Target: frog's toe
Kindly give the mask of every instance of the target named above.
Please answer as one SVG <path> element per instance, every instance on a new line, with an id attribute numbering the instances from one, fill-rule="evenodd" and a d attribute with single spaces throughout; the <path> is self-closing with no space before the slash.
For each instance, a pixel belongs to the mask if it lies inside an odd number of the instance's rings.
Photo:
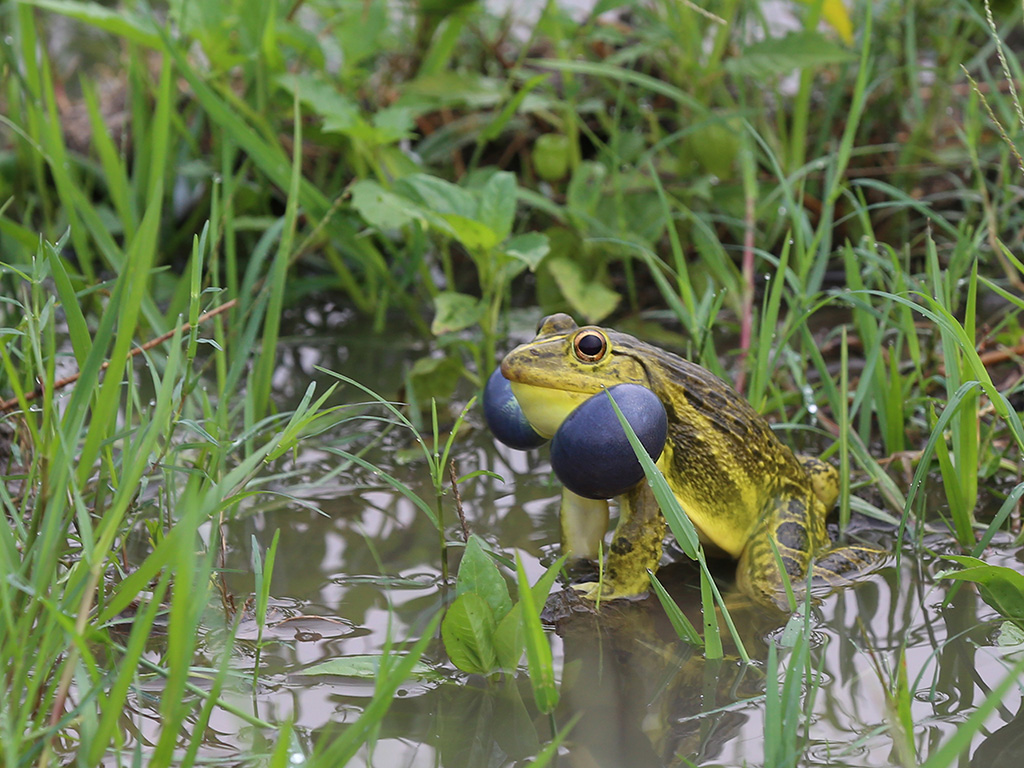
<path id="1" fill-rule="evenodd" d="M 595 602 L 602 599 L 607 599 L 603 593 L 602 585 L 598 582 L 584 582 L 570 585 L 572 590 L 580 597 Z"/>

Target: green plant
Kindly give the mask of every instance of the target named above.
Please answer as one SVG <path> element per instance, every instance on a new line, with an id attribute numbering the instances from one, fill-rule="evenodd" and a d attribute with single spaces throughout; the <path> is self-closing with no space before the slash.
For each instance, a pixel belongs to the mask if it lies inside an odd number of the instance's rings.
<path id="1" fill-rule="evenodd" d="M 413 232 L 425 225 L 448 240 L 458 242 L 468 253 L 475 267 L 480 297 L 461 289 L 462 282 L 456 277 L 454 257 L 447 243 L 442 243 L 440 255 L 447 288 L 431 291 L 435 314 L 431 327 L 432 333 L 442 338 L 478 325 L 482 333 L 482 345 L 476 356 L 476 370 L 488 370 L 496 356 L 496 346 L 501 307 L 510 282 L 523 270 L 536 268 L 550 248 L 546 235 L 535 233 L 512 235 L 518 194 L 517 179 L 509 172 L 481 172 L 473 177 L 473 184 L 462 187 L 427 174 L 415 174 L 401 177 L 388 190 L 376 181 L 365 179 L 354 184 L 351 191 L 353 208 L 382 233 L 405 228 Z M 433 279 L 426 279 L 424 285 L 433 286 Z"/>
<path id="2" fill-rule="evenodd" d="M 261 466 L 290 450 L 321 414 L 326 395 L 315 401 L 311 388 L 294 412 L 255 429 L 260 444 L 236 461 L 228 461 L 227 446 L 212 441 L 194 446 L 180 439 L 194 407 L 191 370 L 198 345 L 179 327 L 161 350 L 151 349 L 137 374 L 126 353 L 146 292 L 145 252 L 137 245 L 134 266 L 115 279 L 103 319 L 94 330 L 87 327 L 54 246 L 44 245 L 23 277 L 22 301 L 9 300 L 4 313 L 18 312 L 18 325 L 3 328 L 0 360 L 20 410 L 19 430 L 27 443 L 16 473 L 0 491 L 5 523 L 0 529 L 0 562 L 10 576 L 0 588 L 0 660 L 7 671 L 0 729 L 8 765 L 27 758 L 45 763 L 54 758 L 55 737 L 67 738 L 73 722 L 75 750 L 92 765 L 123 744 L 121 719 L 140 683 L 162 681 L 161 715 L 168 728 L 153 747 L 152 764 L 169 764 L 186 719 L 201 718 L 186 751 L 194 757 L 205 722 L 217 706 L 265 729 L 273 726 L 220 698 L 231 679 L 229 642 L 207 671 L 214 683 L 207 691 L 190 681 L 209 618 L 216 546 L 202 546 L 199 530 L 229 513 L 251 493 L 247 487 Z M 82 366 L 77 385 L 60 411 L 56 402 L 57 316 L 64 309 L 72 346 Z M 169 622 L 167 641 L 157 662 L 143 657 L 156 620 L 162 616 Z M 148 531 L 148 552 L 129 566 L 122 561 L 122 548 L 138 528 Z M 30 407 L 27 381 L 43 381 L 39 407 Z M 141 375 L 152 387 L 152 402 L 143 408 L 137 382 Z M 43 284 L 50 277 L 56 283 L 56 298 Z M 39 650 L 29 657 L 22 652 L 28 643 Z"/>
<path id="3" fill-rule="evenodd" d="M 449 457 L 462 424 L 475 403 L 475 397 L 468 402 L 450 430 L 442 448 L 436 403 L 432 403 L 432 442 L 428 444 L 410 418 L 405 415 L 399 407 L 364 385 L 340 373 L 324 370 L 329 375 L 357 388 L 369 396 L 390 414 L 390 423 L 400 425 L 411 432 L 422 452 L 434 491 L 434 508 L 412 489 L 391 475 L 382 471 L 360 456 L 344 449 L 333 446 L 329 448 L 331 452 L 375 473 L 412 502 L 425 513 L 437 530 L 439 538 L 439 550 L 442 581 L 448 582 L 448 544 L 445 531 L 444 514 L 445 476 L 450 467 Z M 488 472 L 475 470 L 459 478 L 452 478 L 456 486 L 463 481 L 484 474 L 495 476 Z"/>
<path id="4" fill-rule="evenodd" d="M 520 588 L 520 601 L 513 604 L 504 578 L 479 538 L 473 534 L 468 541 L 462 558 L 456 583 L 456 596 L 446 613 L 442 628 L 442 634 L 449 657 L 456 666 L 466 672 L 489 676 L 501 671 L 514 674 L 525 650 L 530 649 L 531 676 L 537 672 L 540 700 L 547 700 L 550 696 L 548 679 L 553 676 L 549 649 L 545 662 L 536 631 L 540 631 L 539 614 L 562 565 L 562 560 L 556 561 L 529 591 L 528 604 L 523 603 L 523 593 Z M 542 707 L 542 711 L 549 712 L 550 708 Z"/>

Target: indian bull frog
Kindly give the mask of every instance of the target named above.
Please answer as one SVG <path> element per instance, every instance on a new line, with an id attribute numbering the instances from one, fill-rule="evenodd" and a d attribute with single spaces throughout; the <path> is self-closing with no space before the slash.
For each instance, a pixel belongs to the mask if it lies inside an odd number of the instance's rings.
<path id="1" fill-rule="evenodd" d="M 805 578 L 812 559 L 818 559 L 814 573 L 839 572 L 859 567 L 862 553 L 855 548 L 831 548 L 824 521 L 839 492 L 836 468 L 816 458 L 797 456 L 775 436 L 768 423 L 732 388 L 704 368 L 623 333 L 594 326 L 579 327 L 567 314 L 554 314 L 542 320 L 536 338 L 510 351 L 499 368 L 529 425 L 543 438 L 551 438 L 574 410 L 597 393 L 620 384 L 639 385 L 651 391 L 664 407 L 667 422 L 667 438 L 657 463 L 708 551 L 720 551 L 738 560 L 738 581 L 741 589 L 759 599 L 780 602 L 784 587 L 778 563 L 794 583 Z M 648 570 L 657 570 L 667 526 L 647 482 L 637 482 L 619 495 L 619 520 L 611 541 L 601 583 L 575 585 L 589 599 L 642 596 L 649 586 Z M 562 549 L 571 558 L 597 559 L 609 521 L 608 500 L 585 498 L 565 488 L 561 507 Z"/>

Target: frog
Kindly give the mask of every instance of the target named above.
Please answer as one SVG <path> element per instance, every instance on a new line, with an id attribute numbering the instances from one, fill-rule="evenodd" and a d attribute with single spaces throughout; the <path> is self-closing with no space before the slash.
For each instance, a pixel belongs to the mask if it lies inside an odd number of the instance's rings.
<path id="1" fill-rule="evenodd" d="M 725 555 L 737 561 L 737 586 L 760 602 L 783 606 L 787 585 L 803 583 L 812 567 L 816 579 L 841 581 L 864 566 L 867 554 L 855 546 L 832 546 L 825 522 L 840 493 L 837 468 L 817 457 L 797 454 L 780 440 L 766 419 L 729 385 L 702 366 L 624 333 L 594 325 L 579 326 L 568 314 L 558 313 L 542 318 L 535 338 L 509 351 L 499 368 L 527 422 L 541 438 L 552 438 L 575 410 L 598 394 L 624 383 L 649 389 L 665 409 L 668 427 L 664 446 L 656 463 L 709 555 Z M 563 488 L 560 510 L 562 552 L 570 560 L 597 561 L 603 552 L 607 556 L 599 580 L 572 585 L 583 597 L 593 601 L 644 597 L 661 560 L 668 526 L 648 483 L 642 479 L 618 494 L 619 517 L 607 549 L 603 544 L 610 521 L 609 502 Z"/>

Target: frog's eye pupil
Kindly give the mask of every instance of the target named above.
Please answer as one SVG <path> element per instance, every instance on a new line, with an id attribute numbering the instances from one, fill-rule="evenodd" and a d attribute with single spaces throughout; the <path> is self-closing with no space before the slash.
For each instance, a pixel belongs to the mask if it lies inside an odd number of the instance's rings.
<path id="1" fill-rule="evenodd" d="M 607 341 L 603 335 L 594 331 L 589 331 L 581 333 L 577 336 L 574 342 L 574 347 L 577 357 L 584 362 L 597 362 L 605 355 L 607 348 Z"/>

